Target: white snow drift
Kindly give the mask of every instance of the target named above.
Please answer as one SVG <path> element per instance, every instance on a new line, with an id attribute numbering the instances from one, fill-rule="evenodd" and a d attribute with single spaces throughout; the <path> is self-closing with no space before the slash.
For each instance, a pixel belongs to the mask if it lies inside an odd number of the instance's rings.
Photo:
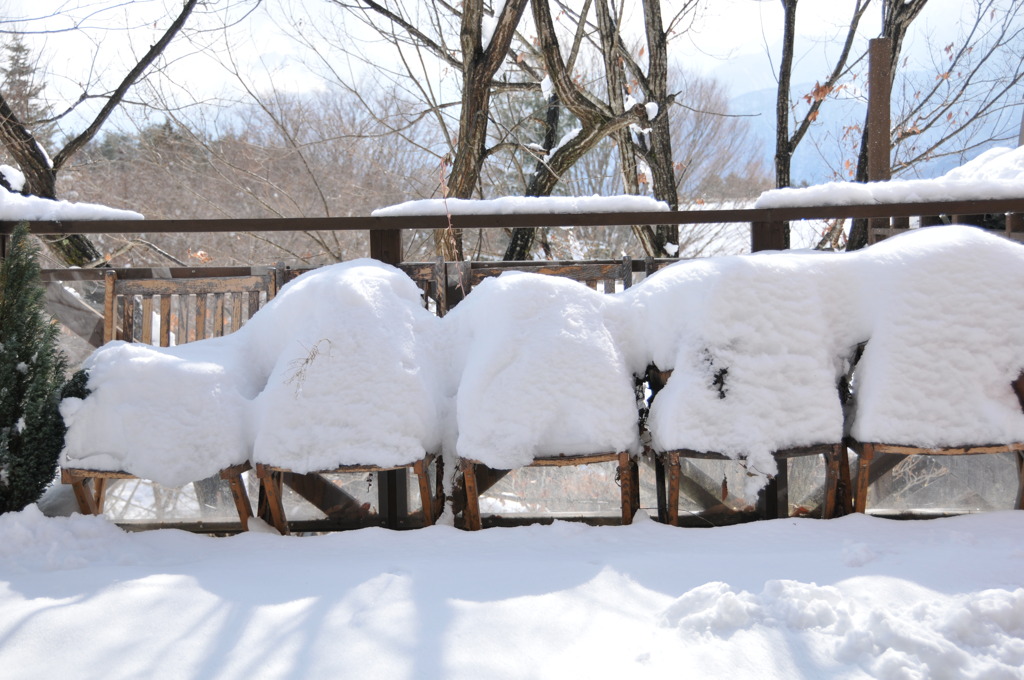
<path id="1" fill-rule="evenodd" d="M 938 178 L 861 183 L 855 182 L 834 182 L 802 188 L 786 188 L 764 192 L 755 203 L 755 208 L 808 207 L 817 206 L 924 202 L 941 201 L 1024 198 L 1024 146 L 1014 148 L 999 147 L 988 150 L 972 160 Z"/>

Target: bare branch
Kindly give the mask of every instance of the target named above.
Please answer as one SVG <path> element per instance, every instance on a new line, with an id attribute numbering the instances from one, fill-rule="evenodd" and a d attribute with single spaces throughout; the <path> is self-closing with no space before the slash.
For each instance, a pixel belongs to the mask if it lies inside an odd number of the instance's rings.
<path id="1" fill-rule="evenodd" d="M 171 25 L 128 74 L 110 96 L 107 102 L 87 128 L 65 145 L 53 160 L 53 170 L 57 171 L 80 149 L 95 136 L 114 110 L 121 102 L 128 90 L 160 55 L 180 31 L 198 3 L 198 0 L 186 0 L 182 10 Z"/>

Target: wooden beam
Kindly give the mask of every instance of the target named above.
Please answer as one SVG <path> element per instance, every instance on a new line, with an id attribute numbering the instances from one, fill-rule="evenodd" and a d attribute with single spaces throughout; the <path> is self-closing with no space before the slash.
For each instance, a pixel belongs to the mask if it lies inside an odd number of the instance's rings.
<path id="1" fill-rule="evenodd" d="M 369 513 L 358 501 L 339 487 L 318 473 L 300 474 L 288 471 L 281 471 L 282 482 L 331 519 L 352 519 L 364 516 Z"/>
<path id="2" fill-rule="evenodd" d="M 939 201 L 908 203 L 737 209 L 560 214 L 535 213 L 510 215 L 452 215 L 454 229 L 504 229 L 516 227 L 590 226 L 618 226 L 635 224 L 672 225 L 763 222 L 767 223 L 809 219 L 892 217 L 911 217 L 923 214 L 976 214 L 1024 212 L 1024 198 L 1007 199 Z M 32 233 L 51 235 L 84 234 L 183 233 L 341 231 L 385 231 L 448 228 L 447 216 L 421 216 L 379 217 L 230 219 L 156 220 L 37 221 L 28 223 Z M 397 243 L 380 242 L 377 248 L 382 252 L 398 252 Z M 8 223 L 0 223 L 0 234 L 11 234 L 12 226 Z"/>
<path id="3" fill-rule="evenodd" d="M 1004 445 L 991 445 L 933 448 L 886 444 L 871 444 L 875 453 L 895 454 L 907 456 L 912 455 L 933 455 L 948 456 L 996 454 L 1024 450 L 1024 443 L 1015 443 Z"/>

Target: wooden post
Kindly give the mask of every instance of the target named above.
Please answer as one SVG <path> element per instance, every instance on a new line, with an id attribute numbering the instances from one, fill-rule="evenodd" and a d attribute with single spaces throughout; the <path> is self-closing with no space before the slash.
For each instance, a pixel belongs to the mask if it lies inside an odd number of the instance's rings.
<path id="1" fill-rule="evenodd" d="M 6 234 L 0 234 L 0 262 L 6 259 L 9 247 L 10 235 Z M 0 227 L 13 229 L 14 223 L 0 223 Z"/>
<path id="2" fill-rule="evenodd" d="M 826 472 L 825 497 L 822 512 L 822 519 L 830 519 L 835 516 L 839 479 L 840 457 L 840 444 L 833 447 L 824 454 Z"/>
<path id="3" fill-rule="evenodd" d="M 668 515 L 666 491 L 665 487 L 666 481 L 665 466 L 660 456 L 655 456 L 654 462 L 655 470 L 656 497 L 658 512 L 658 521 L 662 523 L 668 523 Z"/>
<path id="4" fill-rule="evenodd" d="M 632 523 L 632 519 L 636 509 L 633 504 L 633 492 L 634 480 L 632 462 L 627 452 L 619 452 L 618 457 L 618 472 L 620 488 L 621 520 L 623 525 L 628 525 Z"/>
<path id="5" fill-rule="evenodd" d="M 786 222 L 751 222 L 751 252 L 756 252 L 768 250 L 785 250 L 789 248 L 789 234 Z"/>
<path id="6" fill-rule="evenodd" d="M 231 467 L 220 472 L 220 478 L 228 482 L 233 501 L 235 505 L 243 531 L 247 531 L 249 522 L 253 515 L 251 503 L 241 476 L 242 471 L 250 469 L 250 464 L 245 464 Z"/>
<path id="7" fill-rule="evenodd" d="M 867 170 L 869 182 L 888 181 L 891 177 L 891 144 L 890 139 L 891 117 L 890 113 L 892 41 L 887 38 L 875 38 L 869 42 L 869 89 L 867 129 L 868 139 L 867 151 L 868 155 Z M 875 228 L 889 228 L 889 220 L 885 218 L 871 218 L 868 225 L 870 231 Z"/>
<path id="8" fill-rule="evenodd" d="M 283 507 L 282 497 L 283 489 L 281 473 L 272 470 L 262 464 L 256 464 L 257 476 L 260 482 L 261 500 L 258 513 L 262 519 L 272 525 L 282 535 L 289 535 L 289 531 Z"/>
<path id="9" fill-rule="evenodd" d="M 403 258 L 402 251 L 402 233 L 400 229 L 381 230 L 383 229 L 369 230 L 370 244 L 370 257 L 385 263 L 395 265 L 400 264 Z"/>
<path id="10" fill-rule="evenodd" d="M 378 473 L 378 507 L 387 527 L 391 529 L 398 529 L 407 517 L 407 493 L 408 477 L 406 468 Z M 386 264 L 399 265 L 402 261 L 402 232 L 398 229 L 390 230 L 369 230 L 370 257 Z"/>
<path id="11" fill-rule="evenodd" d="M 1018 237 L 1024 237 L 1024 213 L 1008 213 L 1006 221 L 1006 235 L 1011 238 Z"/>
<path id="12" fill-rule="evenodd" d="M 767 482 L 760 492 L 758 498 L 758 510 L 761 517 L 768 520 L 777 519 L 781 516 L 779 510 L 780 500 L 779 488 L 780 482 L 780 478 L 785 473 L 782 473 L 788 463 L 785 459 L 777 459 L 779 474 L 769 477 Z"/>

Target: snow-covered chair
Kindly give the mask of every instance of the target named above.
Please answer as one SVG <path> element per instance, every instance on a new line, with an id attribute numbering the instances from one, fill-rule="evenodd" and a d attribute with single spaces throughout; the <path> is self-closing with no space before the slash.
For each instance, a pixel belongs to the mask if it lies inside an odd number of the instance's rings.
<path id="1" fill-rule="evenodd" d="M 1017 509 L 1024 509 L 1024 381 L 1024 247 L 968 226 L 922 228 L 864 250 L 860 286 L 873 309 L 871 335 L 854 370 L 854 396 L 849 425 L 852 447 L 859 453 L 855 509 L 860 512 L 867 510 L 869 485 L 884 466 L 872 466 L 879 454 L 952 456 L 956 455 L 1013 454 L 1018 480 Z"/>
<path id="2" fill-rule="evenodd" d="M 614 334 L 616 329 L 607 315 L 612 298 L 561 276 L 511 272 L 483 281 L 443 319 L 456 377 L 449 391 L 455 395 L 454 449 L 459 459 L 466 494 L 465 527 L 479 530 L 481 523 L 477 469 L 480 464 L 493 470 L 504 471 L 531 466 L 574 466 L 602 462 L 617 462 L 622 522 L 630 523 L 639 503 L 635 464 L 630 455 L 639 448 L 634 375 L 629 371 Z"/>
<path id="3" fill-rule="evenodd" d="M 242 526 L 246 527 L 252 511 L 241 476 L 250 466 L 242 432 L 242 408 L 237 390 L 231 386 L 231 340 L 222 347 L 186 347 L 187 342 L 222 336 L 237 329 L 276 293 L 275 270 L 265 268 L 242 271 L 187 269 L 157 270 L 164 275 L 155 278 L 153 270 L 105 270 L 104 343 L 87 362 L 93 394 L 83 401 L 73 399 L 64 405 L 71 430 L 61 462 L 62 481 L 71 485 L 82 514 L 102 514 L 108 480 L 144 479 L 174 487 L 193 482 L 201 509 L 215 500 L 222 480 L 227 482 Z M 197 434 L 196 419 L 220 425 Z M 225 363 L 211 362 L 209 357 L 223 357 Z"/>
<path id="4" fill-rule="evenodd" d="M 399 269 L 370 260 L 358 260 L 309 271 L 283 287 L 266 314 L 249 323 L 258 344 L 253 349 L 254 371 L 267 378 L 255 403 L 252 459 L 264 493 L 271 522 L 282 534 L 289 531 L 282 486 L 289 474 L 318 477 L 336 473 L 379 473 L 410 468 L 417 475 L 425 524 L 433 523 L 439 512 L 440 494 L 432 495 L 428 469 L 441 445 L 442 381 L 438 354 L 437 317 L 424 307 L 419 287 Z"/>
<path id="5" fill-rule="evenodd" d="M 664 269 L 628 291 L 621 300 L 635 321 L 626 325 L 637 335 L 627 343 L 635 351 L 630 364 L 637 368 L 648 366 L 648 379 L 652 394 L 646 426 L 657 462 L 668 469 L 667 493 L 659 479 L 659 517 L 677 525 L 680 488 L 684 483 L 693 490 L 706 485 L 691 479 L 697 472 L 685 459 L 737 460 L 745 466 L 748 498 L 767 485 L 764 514 L 770 517 L 789 514 L 787 475 L 789 458 L 823 455 L 826 465 L 822 515 L 830 517 L 839 510 L 846 451 L 843 443 L 843 408 L 838 387 L 853 349 L 843 328 L 842 294 L 848 270 L 836 256 L 821 254 L 764 254 L 683 262 Z M 730 495 L 723 481 L 723 497 Z"/>

